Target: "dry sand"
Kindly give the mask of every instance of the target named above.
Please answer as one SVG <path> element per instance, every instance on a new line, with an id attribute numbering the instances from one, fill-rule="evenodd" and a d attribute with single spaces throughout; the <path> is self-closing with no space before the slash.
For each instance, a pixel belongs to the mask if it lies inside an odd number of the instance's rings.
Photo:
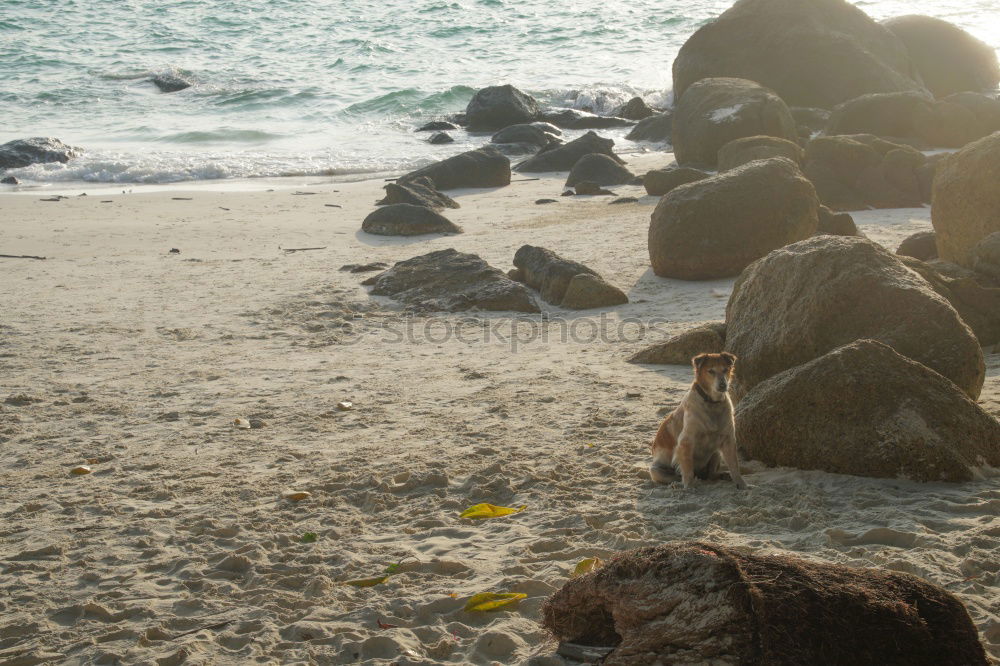
<path id="1" fill-rule="evenodd" d="M 45 195 L 0 197 L 0 253 L 46 255 L 48 261 L 0 260 L 0 400 L 22 393 L 38 402 L 0 405 L 0 663 L 132 664 L 363 663 L 563 664 L 538 623 L 540 605 L 582 559 L 674 539 L 696 538 L 843 563 L 908 571 L 945 587 L 965 601 L 993 658 L 1000 658 L 1000 476 L 955 486 L 868 479 L 747 464 L 747 493 L 720 482 L 688 490 L 651 484 L 646 475 L 647 445 L 661 417 L 684 393 L 691 373 L 684 367 L 640 367 L 624 362 L 637 348 L 700 322 L 722 319 L 732 280 L 690 283 L 655 278 L 648 266 L 646 227 L 656 200 L 635 187 L 614 188 L 622 195 L 642 196 L 637 204 L 609 205 L 607 197 L 560 198 L 561 179 L 549 176 L 497 190 L 458 192 L 461 210 L 445 212 L 466 234 L 403 240 L 359 234 L 360 222 L 380 195 L 381 181 L 340 184 L 304 179 L 272 192 L 166 191 L 39 200 Z M 568 312 L 544 305 L 549 320 L 519 324 L 520 343 L 511 343 L 511 318 L 497 313 L 406 317 L 397 303 L 367 296 L 359 275 L 338 271 L 341 264 L 399 260 L 445 247 L 474 252 L 504 270 L 523 243 L 542 245 L 594 268 L 629 294 L 631 304 L 606 311 Z M 867 235 L 893 249 L 905 235 L 929 227 L 929 209 L 861 213 L 856 219 Z M 483 590 L 528 594 L 516 609 L 484 614 L 463 611 L 466 598 Z M 457 518 L 462 509 L 482 501 L 528 509 L 514 516 L 476 523 Z M 993 352 L 981 405 L 1000 415 L 1000 354 Z M 405 557 L 397 573 L 381 586 L 358 589 L 337 582 L 373 576 Z M 631 158 L 637 173 L 671 161 L 661 153 Z M 263 429 L 236 430 L 236 417 L 266 420 Z M 281 497 L 284 490 L 309 490 L 312 498 L 295 504 Z M 660 323 L 640 342 L 637 321 Z M 91 461 L 92 475 L 71 476 L 71 467 Z M 327 247 L 285 255 L 278 247 Z"/>

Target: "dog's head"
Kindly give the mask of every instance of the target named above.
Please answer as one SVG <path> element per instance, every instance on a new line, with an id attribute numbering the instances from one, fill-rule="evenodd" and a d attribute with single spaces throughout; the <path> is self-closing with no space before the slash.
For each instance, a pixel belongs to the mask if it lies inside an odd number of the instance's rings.
<path id="1" fill-rule="evenodd" d="M 696 356 L 692 359 L 696 380 L 704 390 L 722 393 L 727 392 L 734 372 L 734 368 L 737 357 L 730 353 L 724 352 L 717 354 L 711 354 L 707 353 Z"/>

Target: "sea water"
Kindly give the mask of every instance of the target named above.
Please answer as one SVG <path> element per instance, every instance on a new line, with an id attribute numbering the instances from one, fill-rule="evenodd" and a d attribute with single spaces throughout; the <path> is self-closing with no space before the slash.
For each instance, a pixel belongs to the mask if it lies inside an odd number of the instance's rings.
<path id="1" fill-rule="evenodd" d="M 0 11 L 0 142 L 31 136 L 54 136 L 87 152 L 66 165 L 38 165 L 11 172 L 26 182 L 154 183 L 293 175 L 336 175 L 399 171 L 480 145 L 485 138 L 454 131 L 455 144 L 432 146 L 412 130 L 423 122 L 463 110 L 476 88 L 510 82 L 548 105 L 608 112 L 637 94 L 656 107 L 671 103 L 671 62 L 689 34 L 731 5 L 731 0 L 95 0 L 3 0 Z M 955 22 L 993 46 L 1000 46 L 1000 3 L 983 0 L 872 0 L 856 3 L 874 18 L 920 12 Z M 195 84 L 180 92 L 162 93 L 150 81 L 151 75 L 169 73 L 182 76 Z M 630 150 L 622 130 L 610 130 L 619 150 Z"/>

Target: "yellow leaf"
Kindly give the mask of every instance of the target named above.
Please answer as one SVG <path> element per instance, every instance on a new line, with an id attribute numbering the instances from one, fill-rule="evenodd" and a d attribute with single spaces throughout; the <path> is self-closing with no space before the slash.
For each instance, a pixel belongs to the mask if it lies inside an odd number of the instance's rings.
<path id="1" fill-rule="evenodd" d="M 481 593 L 473 596 L 468 600 L 464 608 L 466 611 L 491 611 L 498 610 L 510 605 L 514 604 L 528 596 L 523 593 Z"/>
<path id="2" fill-rule="evenodd" d="M 505 507 L 498 506 L 487 503 L 480 503 L 466 509 L 460 515 L 461 518 L 477 519 L 485 519 L 499 517 L 518 513 L 526 509 L 528 505 L 523 505 L 517 508 Z"/>
<path id="3" fill-rule="evenodd" d="M 388 574 L 383 576 L 370 578 L 345 581 L 341 584 L 357 587 L 372 587 L 385 582 L 389 578 Z"/>
<path id="4" fill-rule="evenodd" d="M 589 573 L 599 568 L 603 565 L 603 561 L 597 557 L 582 560 L 582 561 L 577 564 L 571 576 L 571 577 L 575 577 Z"/>
<path id="5" fill-rule="evenodd" d="M 85 465 L 78 465 L 80 466 L 73 467 L 70 471 L 71 474 L 76 475 L 83 475 L 90 474 L 92 470 L 89 466 Z"/>
<path id="6" fill-rule="evenodd" d="M 311 493 L 307 491 L 288 491 L 283 493 L 283 497 L 287 500 L 294 502 L 299 502 L 311 498 Z"/>

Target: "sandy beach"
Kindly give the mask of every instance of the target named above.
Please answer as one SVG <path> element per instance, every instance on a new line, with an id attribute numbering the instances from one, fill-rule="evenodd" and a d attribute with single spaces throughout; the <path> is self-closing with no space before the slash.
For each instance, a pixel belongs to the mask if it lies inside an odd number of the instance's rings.
<path id="1" fill-rule="evenodd" d="M 746 464 L 747 493 L 720 482 L 689 489 L 652 484 L 646 472 L 649 438 L 690 384 L 690 368 L 627 364 L 637 349 L 699 323 L 722 320 L 733 281 L 683 282 L 653 276 L 646 245 L 649 216 L 658 199 L 632 185 L 612 189 L 639 202 L 609 206 L 612 197 L 560 197 L 565 173 L 534 179 L 516 175 L 509 188 L 449 192 L 462 206 L 445 213 L 465 234 L 390 240 L 359 232 L 360 224 L 381 194 L 382 179 L 342 184 L 308 177 L 268 191 L 93 191 L 51 202 L 49 192 L 0 198 L 0 254 L 48 256 L 46 260 L 0 259 L 0 517 L 0 664 L 132 664 L 563 664 L 538 622 L 540 606 L 583 559 L 675 539 L 699 539 L 857 566 L 875 566 L 911 573 L 947 588 L 965 603 L 993 660 L 1000 664 L 1000 472 L 987 470 L 971 484 L 935 484 L 869 479 Z M 516 322 L 507 313 L 407 314 L 399 303 L 366 294 L 362 275 L 339 270 L 342 265 L 398 261 L 446 247 L 475 253 L 503 271 L 523 243 L 544 246 L 593 268 L 629 295 L 630 304 L 606 310 L 570 312 L 541 303 L 544 314 Z M 893 250 L 908 234 L 930 228 L 930 208 L 861 212 L 853 217 L 867 236 Z M 485 614 L 462 608 L 478 592 L 521 592 L 528 597 L 510 609 Z M 1000 416 L 1000 352 L 986 349 L 987 377 L 980 405 Z M 479 501 L 527 509 L 513 516 L 476 522 L 457 515 Z M 669 153 L 627 156 L 633 173 L 668 165 Z M 387 581 L 371 587 L 343 585 L 343 581 L 380 576 L 393 563 L 401 563 Z M 236 418 L 264 420 L 263 428 L 236 429 Z M 290 490 L 312 494 L 298 503 L 283 496 Z M 76 465 L 90 465 L 92 474 L 71 475 Z"/>

